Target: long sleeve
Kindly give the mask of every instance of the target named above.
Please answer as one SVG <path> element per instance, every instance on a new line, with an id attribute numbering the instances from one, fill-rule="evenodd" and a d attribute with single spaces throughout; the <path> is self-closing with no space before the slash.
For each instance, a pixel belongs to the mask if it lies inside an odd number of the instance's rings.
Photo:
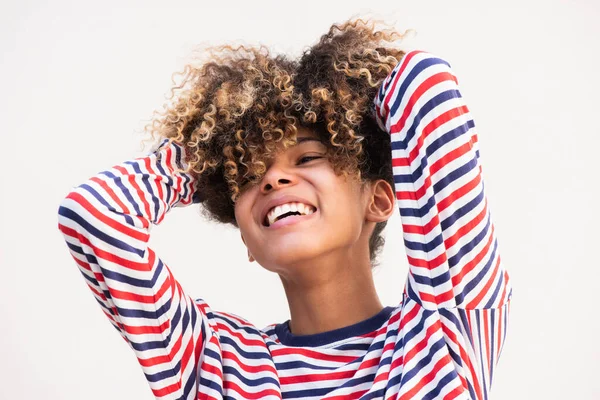
<path id="1" fill-rule="evenodd" d="M 58 226 L 63 235 L 69 250 L 90 289 L 105 315 L 133 350 L 156 399 L 193 399 L 197 393 L 198 362 L 204 346 L 211 334 L 203 302 L 194 300 L 185 294 L 167 266 L 148 245 L 150 228 L 161 222 L 170 209 L 189 205 L 196 202 L 195 183 L 191 175 L 175 171 L 185 165 L 182 146 L 164 139 L 146 156 L 127 161 L 97 174 L 71 191 L 60 204 L 58 211 Z"/>
<path id="2" fill-rule="evenodd" d="M 475 125 L 458 87 L 458 81 L 448 62 L 425 51 L 408 51 L 382 84 L 374 102 L 374 111 L 378 124 L 390 134 L 396 195 L 401 217 L 404 242 L 409 264 L 409 273 L 403 295 L 425 309 L 439 312 L 445 338 L 466 390 L 470 392 L 471 398 L 486 398 L 492 379 L 493 371 L 505 337 L 511 292 L 509 277 L 502 264 L 485 190 Z"/>

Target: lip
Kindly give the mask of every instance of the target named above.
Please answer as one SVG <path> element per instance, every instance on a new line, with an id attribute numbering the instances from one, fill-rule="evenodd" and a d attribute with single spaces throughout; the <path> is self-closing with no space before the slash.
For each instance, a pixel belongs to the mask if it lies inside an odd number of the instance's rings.
<path id="1" fill-rule="evenodd" d="M 318 209 L 313 203 L 301 197 L 292 195 L 282 195 L 273 198 L 268 201 L 264 206 L 261 213 L 259 222 L 261 226 L 265 227 L 263 223 L 269 211 L 273 208 L 280 205 L 287 203 L 294 202 L 298 202 L 306 204 L 312 206 L 316 210 Z M 293 217 L 288 217 L 287 219 Z M 310 215 L 314 215 L 316 213 Z"/>
<path id="2" fill-rule="evenodd" d="M 281 228 L 301 222 L 308 220 L 316 216 L 317 212 L 315 212 L 309 215 L 299 215 L 289 216 L 283 219 L 277 220 L 271 225 L 263 228 L 271 230 L 272 229 L 277 229 Z"/>

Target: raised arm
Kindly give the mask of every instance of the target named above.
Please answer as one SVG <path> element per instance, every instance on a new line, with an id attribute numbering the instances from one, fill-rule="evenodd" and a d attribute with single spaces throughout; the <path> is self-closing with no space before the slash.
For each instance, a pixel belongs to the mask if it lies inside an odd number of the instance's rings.
<path id="1" fill-rule="evenodd" d="M 396 193 L 400 211 L 404 240 L 409 266 L 409 273 L 404 294 L 428 310 L 438 310 L 442 318 L 442 328 L 457 368 L 466 380 L 465 388 L 469 390 L 472 398 L 483 398 L 491 383 L 492 374 L 504 340 L 511 290 L 508 275 L 503 267 L 485 190 L 474 122 L 458 88 L 458 81 L 448 62 L 427 52 L 415 50 L 407 53 L 384 81 L 374 102 L 377 122 L 390 134 L 393 154 L 392 159 Z"/>
<path id="2" fill-rule="evenodd" d="M 408 295 L 427 308 L 447 307 L 478 308 L 494 308 L 506 303 L 509 295 L 508 275 L 503 269 L 485 192 L 474 122 L 458 88 L 457 79 L 446 61 L 423 51 L 412 51 L 407 53 L 382 85 L 375 102 L 379 122 L 391 136 L 395 185 L 402 220 L 404 237 L 410 268 L 410 274 L 406 290 Z"/>
<path id="3" fill-rule="evenodd" d="M 167 266 L 148 245 L 150 228 L 160 223 L 171 208 L 189 205 L 197 201 L 195 194 L 195 182 L 190 174 L 176 172 L 176 167 L 184 168 L 183 148 L 176 143 L 164 140 L 146 156 L 127 161 L 97 174 L 71 191 L 61 203 L 58 210 L 58 226 L 63 235 L 69 250 L 90 289 L 107 317 L 134 351 L 156 398 L 167 399 L 193 399 L 197 392 L 197 364 L 205 342 L 211 334 L 201 300 L 197 303 L 185 294 Z"/>

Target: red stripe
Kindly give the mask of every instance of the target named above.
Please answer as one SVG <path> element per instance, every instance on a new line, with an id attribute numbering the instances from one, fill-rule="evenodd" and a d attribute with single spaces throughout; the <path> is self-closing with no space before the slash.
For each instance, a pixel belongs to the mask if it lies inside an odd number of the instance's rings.
<path id="1" fill-rule="evenodd" d="M 142 191 L 136 181 L 137 175 L 129 174 L 126 168 L 122 166 L 115 166 L 114 168 L 122 173 L 128 180 L 131 188 L 132 188 L 136 191 L 138 196 L 136 200 L 140 199 L 135 203 L 139 204 L 140 200 L 142 204 L 143 204 L 146 218 L 149 219 L 151 218 L 150 206 L 146 200 L 144 191 Z"/>
<path id="2" fill-rule="evenodd" d="M 123 291 L 117 289 L 111 288 L 110 291 L 112 297 L 115 298 L 139 303 L 150 304 L 155 304 L 157 300 L 163 297 L 163 296 L 170 287 L 170 282 L 167 278 L 163 283 L 158 289 L 155 294 L 149 295 L 145 295 L 133 292 Z"/>
<path id="3" fill-rule="evenodd" d="M 153 184 L 154 189 L 157 193 L 157 197 L 161 203 L 164 203 L 164 195 L 162 185 L 161 183 L 165 180 L 161 175 L 157 174 L 152 167 L 149 156 L 143 158 L 146 168 L 151 175 L 156 177 L 148 183 Z M 155 222 L 156 224 L 160 224 L 167 213 L 162 211 Z"/>
<path id="4" fill-rule="evenodd" d="M 424 387 L 433 380 L 439 371 L 451 362 L 449 355 L 446 356 L 437 361 L 433 368 L 429 373 L 422 377 L 418 383 L 411 389 L 403 394 L 400 398 L 400 400 L 409 399 L 414 399 L 416 394 Z"/>
<path id="5" fill-rule="evenodd" d="M 280 377 L 280 383 L 284 385 L 309 383 L 308 382 L 314 383 L 322 381 L 328 381 L 335 380 L 348 379 L 352 377 L 356 374 L 357 370 L 344 370 L 346 371 L 330 372 L 325 371 L 322 373 L 307 374 L 301 375 L 297 375 L 286 377 Z"/>
<path id="6" fill-rule="evenodd" d="M 457 387 L 444 396 L 444 400 L 451 400 L 456 398 L 462 394 L 465 393 L 466 390 L 460 387 Z"/>
<path id="7" fill-rule="evenodd" d="M 479 289 L 479 293 L 477 295 L 472 301 L 467 304 L 466 308 L 470 309 L 474 309 L 479 305 L 481 301 L 490 291 L 492 284 L 496 281 L 496 277 L 498 273 L 498 268 L 493 268 L 492 275 L 487 281 L 485 285 Z"/>
<path id="8" fill-rule="evenodd" d="M 181 365 L 180 369 L 181 371 L 185 371 L 188 365 L 188 364 L 192 358 L 192 354 L 194 353 L 194 346 L 193 335 L 188 339 L 187 344 L 181 357 Z"/>
<path id="9" fill-rule="evenodd" d="M 409 350 L 405 352 L 404 357 L 404 365 L 408 364 L 414 357 L 420 354 L 422 350 L 426 349 L 429 345 L 429 341 L 441 328 L 441 324 L 439 320 L 435 323 L 428 327 L 423 338 Z"/>
<path id="10" fill-rule="evenodd" d="M 348 363 L 356 360 L 357 356 L 336 355 L 328 354 L 324 354 L 317 351 L 311 350 L 307 348 L 296 348 L 293 347 L 289 348 L 281 348 L 273 349 L 271 353 L 273 357 L 289 355 L 303 356 L 312 359 L 328 361 L 333 363 L 337 362 L 342 363 Z"/>
<path id="11" fill-rule="evenodd" d="M 248 392 L 243 389 L 238 385 L 232 381 L 227 381 L 227 380 L 222 383 L 224 383 L 223 388 L 226 390 L 230 390 L 242 395 L 244 399 L 252 400 L 255 399 L 260 399 L 267 396 L 275 396 L 280 397 L 280 394 L 276 390 L 272 389 L 266 389 L 256 392 Z"/>
<path id="12" fill-rule="evenodd" d="M 468 364 L 472 380 L 471 382 L 474 387 L 476 393 L 477 399 L 483 399 L 483 394 L 481 385 L 479 381 L 479 377 L 478 372 L 475 367 L 478 367 L 470 362 Z M 471 318 L 471 314 L 468 310 L 465 314 L 469 325 L 465 328 L 469 329 L 470 336 L 474 337 L 476 332 L 473 331 L 474 327 Z M 473 346 L 475 345 L 475 339 L 473 339 Z M 473 348 L 473 351 L 477 351 L 477 349 Z M 478 344 L 481 345 L 481 343 Z"/>
<path id="13" fill-rule="evenodd" d="M 450 80 L 455 81 L 455 78 L 448 71 L 443 71 L 430 76 L 419 85 L 412 94 L 406 105 L 403 109 L 403 113 L 399 120 L 395 124 L 390 126 L 390 133 L 392 134 L 400 132 L 404 128 L 407 119 L 409 115 L 413 114 L 412 110 L 420 97 L 435 85 Z"/>
<path id="14" fill-rule="evenodd" d="M 252 374 L 264 372 L 269 372 L 277 375 L 277 371 L 273 366 L 269 364 L 259 365 L 250 365 L 243 362 L 235 353 L 223 350 L 222 354 L 222 358 L 228 360 L 232 361 L 245 372 Z"/>
<path id="15" fill-rule="evenodd" d="M 168 395 L 177 391 L 181 389 L 181 383 L 180 381 L 173 384 L 157 389 L 152 388 L 152 391 L 155 397 L 162 397 Z"/>
<path id="16" fill-rule="evenodd" d="M 92 177 L 90 180 L 97 183 L 99 185 L 100 185 L 111 198 L 120 208 L 125 215 L 127 215 L 131 214 L 129 209 L 128 208 L 120 199 L 115 193 L 112 188 L 108 185 L 106 181 L 101 179 L 98 177 Z"/>
<path id="17" fill-rule="evenodd" d="M 146 358 L 142 358 L 138 356 L 138 360 L 139 364 L 145 367 L 151 367 L 163 364 L 168 364 L 172 363 L 176 355 L 179 351 L 181 347 L 182 343 L 182 336 L 178 336 L 173 344 L 172 348 L 168 353 L 163 355 Z"/>
<path id="18" fill-rule="evenodd" d="M 383 119 L 389 115 L 389 106 L 392 95 L 397 92 L 396 87 L 404 71 L 411 60 L 416 54 L 422 53 L 422 51 L 414 50 L 404 55 L 401 61 L 401 65 L 396 74 L 394 81 L 391 86 L 387 88 L 388 94 L 384 98 L 382 102 L 383 108 L 385 112 L 385 116 L 380 114 L 381 119 Z"/>
<path id="19" fill-rule="evenodd" d="M 439 201 L 437 205 L 438 212 L 441 212 L 452 205 L 455 201 L 461 198 L 465 195 L 471 192 L 480 185 L 481 179 L 481 175 L 477 174 L 474 178 L 452 192 L 445 198 Z"/>
<path id="20" fill-rule="evenodd" d="M 467 275 L 478 266 L 479 266 L 481 261 L 488 253 L 494 237 L 493 232 L 493 225 L 487 242 L 483 248 L 472 260 L 467 263 L 461 268 L 459 272 L 452 276 L 452 282 L 453 286 L 458 287 L 464 277 Z M 477 218 L 478 220 L 481 215 L 485 216 L 487 211 L 485 207 Z"/>
<path id="21" fill-rule="evenodd" d="M 421 155 L 425 156 L 424 152 L 422 153 L 421 149 L 423 146 L 426 139 L 439 127 L 454 119 L 464 115 L 466 107 L 462 106 L 458 106 L 443 113 L 438 116 L 431 121 L 423 128 L 421 133 L 417 135 L 417 142 L 414 147 L 409 153 L 408 157 L 410 162 L 411 163 Z M 434 169 L 433 164 L 430 170 L 431 175 L 441 169 L 438 167 Z M 450 151 L 446 156 L 451 155 Z M 456 140 L 457 138 L 452 139 Z"/>
<path id="22" fill-rule="evenodd" d="M 487 209 L 484 204 L 482 210 L 469 221 L 467 222 L 461 227 L 451 236 L 444 240 L 444 245 L 447 249 L 451 248 L 463 238 L 467 235 L 483 221 L 486 217 Z M 457 196 L 462 196 L 462 193 L 457 193 Z M 465 191 L 464 187 L 458 190 Z"/>
<path id="23" fill-rule="evenodd" d="M 502 336 L 503 328 L 502 330 L 503 322 L 502 314 L 503 310 L 503 307 L 499 307 L 497 310 L 498 317 L 497 318 L 497 335 L 496 333 L 497 340 L 496 355 L 496 359 L 498 358 L 501 350 L 501 346 L 503 341 L 503 334 Z"/>
<path id="24" fill-rule="evenodd" d="M 225 331 L 230 335 L 236 339 L 237 339 L 238 343 L 242 344 L 245 346 L 255 346 L 266 349 L 266 344 L 263 340 L 255 339 L 250 339 L 245 337 L 239 332 L 232 329 L 227 325 L 221 322 L 217 321 L 216 324 L 219 330 Z"/>
<path id="25" fill-rule="evenodd" d="M 457 371 L 463 387 L 468 390 L 467 380 L 464 375 L 464 373 L 469 371 L 472 367 L 471 362 L 469 356 L 455 332 L 453 331 L 453 327 L 445 324 L 442 319 L 442 329 L 447 338 L 458 347 L 460 355 L 460 359 L 463 363 L 467 364 L 467 368 L 463 365 L 461 365 L 463 369 L 462 371 Z M 460 339 L 466 339 L 462 335 Z"/>
<path id="26" fill-rule="evenodd" d="M 152 266 L 147 263 L 142 263 L 131 261 L 115 255 L 109 252 L 99 249 L 90 242 L 87 237 L 71 229 L 61 225 L 60 229 L 64 234 L 77 239 L 80 243 L 84 244 L 92 249 L 93 253 L 96 257 L 119 265 L 125 268 L 141 271 L 150 271 Z"/>
<path id="27" fill-rule="evenodd" d="M 364 394 L 368 392 L 368 390 L 360 390 L 355 392 L 349 393 L 345 395 L 329 396 L 323 397 L 323 399 L 332 400 L 339 400 L 354 399 L 358 399 Z"/>
<path id="28" fill-rule="evenodd" d="M 121 223 L 109 217 L 108 210 L 101 210 L 92 205 L 85 197 L 78 192 L 72 192 L 67 195 L 67 198 L 71 199 L 80 205 L 91 214 L 99 221 L 103 223 L 103 225 L 110 227 L 131 238 L 140 241 L 147 242 L 149 238 L 148 233 L 135 228 L 129 225 Z M 101 230 L 106 232 L 106 228 Z"/>
<path id="29" fill-rule="evenodd" d="M 489 315 L 488 317 L 489 310 L 483 310 L 482 313 L 483 315 L 484 333 L 485 349 L 484 347 L 485 360 L 481 360 L 482 364 L 485 368 L 486 371 L 490 371 L 491 366 L 490 353 L 490 347 L 491 349 L 490 342 L 489 321 Z"/>

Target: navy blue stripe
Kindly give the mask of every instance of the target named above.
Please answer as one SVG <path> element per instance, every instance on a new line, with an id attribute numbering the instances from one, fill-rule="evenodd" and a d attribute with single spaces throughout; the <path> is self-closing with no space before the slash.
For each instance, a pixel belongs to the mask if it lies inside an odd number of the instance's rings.
<path id="1" fill-rule="evenodd" d="M 485 194 L 483 188 L 482 188 L 478 194 L 472 199 L 460 207 L 456 209 L 453 213 L 446 218 L 440 222 L 440 226 L 443 231 L 445 231 L 464 216 L 468 214 L 480 204 L 484 199 Z"/>
<path id="2" fill-rule="evenodd" d="M 141 169 L 138 161 L 130 161 L 125 164 L 130 164 L 134 170 L 138 175 L 137 175 L 144 185 L 145 189 L 146 187 L 145 193 L 150 194 L 151 200 L 154 206 L 154 214 L 146 217 L 151 221 L 156 224 L 159 214 L 160 210 L 159 197 L 155 194 L 155 190 L 150 183 L 151 180 L 156 182 L 155 178 L 148 173 L 143 173 Z"/>
<path id="3" fill-rule="evenodd" d="M 170 301 L 167 301 L 164 305 L 151 311 L 146 310 L 123 308 L 115 306 L 119 315 L 129 318 L 142 318 L 155 319 L 160 318 L 163 314 L 167 312 L 170 306 Z"/>
<path id="4" fill-rule="evenodd" d="M 179 374 L 181 367 L 181 363 L 182 362 L 178 361 L 173 368 L 168 369 L 158 372 L 154 374 L 149 374 L 145 373 L 146 379 L 150 382 L 156 382 L 160 381 L 164 379 L 168 379 L 176 376 Z"/>
<path id="5" fill-rule="evenodd" d="M 160 349 L 165 349 L 168 345 L 166 340 L 149 341 L 143 342 L 136 342 L 131 340 L 131 337 L 128 336 L 129 342 L 133 349 L 137 351 L 142 352 L 147 350 Z"/>
<path id="6" fill-rule="evenodd" d="M 460 309 L 462 308 L 457 308 L 458 315 L 462 323 L 462 327 L 459 332 L 461 332 L 464 338 L 466 335 L 466 337 L 469 341 L 470 347 L 474 349 L 474 340 L 472 336 L 472 333 L 470 329 L 470 325 L 468 321 L 467 314 L 470 310 Z"/>
<path id="7" fill-rule="evenodd" d="M 234 376 L 247 386 L 250 387 L 254 387 L 267 384 L 278 386 L 277 380 L 269 376 L 265 376 L 261 377 L 259 374 L 246 374 L 245 372 L 241 372 L 234 368 L 230 366 L 223 366 L 223 374 L 229 374 Z M 256 376 L 260 376 L 255 379 L 249 378 L 252 376 Z M 226 378 L 224 375 L 224 381 Z"/>
<path id="8" fill-rule="evenodd" d="M 154 165 L 155 168 L 158 169 L 160 175 L 166 180 L 165 191 L 165 195 L 166 197 L 165 202 L 167 206 L 167 212 L 170 207 L 171 199 L 174 195 L 174 182 L 172 178 L 165 170 L 160 162 L 156 162 Z"/>
<path id="9" fill-rule="evenodd" d="M 279 371 L 288 370 L 292 369 L 305 368 L 313 370 L 326 370 L 330 371 L 339 368 L 339 364 L 325 366 L 321 365 L 312 364 L 304 361 L 297 361 L 279 362 L 275 361 L 276 369 Z"/>
<path id="10" fill-rule="evenodd" d="M 494 292 L 488 301 L 483 307 L 484 308 L 492 308 L 497 299 L 500 294 L 500 290 L 505 286 L 504 277 L 504 273 L 503 275 L 500 271 L 499 275 L 498 280 L 494 289 Z M 494 246 L 494 251 L 496 251 L 496 246 Z"/>
<path id="11" fill-rule="evenodd" d="M 228 318 L 224 315 L 220 313 L 216 313 L 215 315 L 214 313 L 214 318 L 222 321 L 226 323 L 231 326 L 233 330 L 243 331 L 250 335 L 259 335 L 260 337 L 260 333 L 255 327 L 243 326 L 238 324 L 235 320 Z"/>
<path id="12" fill-rule="evenodd" d="M 129 182 L 127 184 L 123 184 L 122 179 L 128 176 L 117 176 L 111 171 L 105 171 L 100 174 L 106 176 L 112 180 L 113 184 L 112 188 L 118 188 L 125 197 L 131 206 L 135 211 L 135 215 L 140 216 L 144 214 L 142 213 L 138 203 L 132 195 L 130 191 Z"/>
<path id="13" fill-rule="evenodd" d="M 242 348 L 238 343 L 231 338 L 222 334 L 219 339 L 220 342 L 225 345 L 225 344 L 230 346 L 234 348 L 234 352 L 239 355 L 243 356 L 244 358 L 256 360 L 261 359 L 270 360 L 271 357 L 266 348 L 262 351 L 259 352 L 255 351 L 247 351 Z"/>
<path id="14" fill-rule="evenodd" d="M 133 218 L 129 215 L 119 210 L 116 210 L 111 203 L 112 199 L 109 202 L 104 196 L 97 192 L 91 184 L 92 181 L 90 179 L 89 183 L 84 183 L 78 186 L 78 189 L 85 189 L 89 193 L 100 203 L 108 210 L 113 213 L 117 213 L 125 218 L 126 223 L 130 225 L 134 224 Z M 104 171 L 103 174 L 106 175 L 109 171 Z M 110 187 L 110 181 L 105 183 Z"/>
<path id="15" fill-rule="evenodd" d="M 481 322 L 479 310 L 476 310 L 475 315 L 476 323 L 476 327 L 479 340 L 479 347 L 478 345 L 480 363 L 479 367 L 481 368 L 481 378 L 482 376 L 481 382 L 483 389 L 484 399 L 487 400 L 488 396 L 487 394 L 488 392 L 485 377 L 485 366 L 483 360 L 486 360 L 483 356 L 484 341 L 481 336 L 482 331 L 481 326 L 482 328 Z"/>
<path id="16" fill-rule="evenodd" d="M 129 252 L 137 255 L 142 258 L 146 250 L 136 248 L 125 242 L 107 234 L 90 223 L 78 214 L 70 209 L 65 207 L 60 207 L 59 214 L 75 222 L 89 233 L 89 235 L 85 235 L 89 240 L 91 235 L 92 236 L 108 244 L 121 250 Z"/>
<path id="17" fill-rule="evenodd" d="M 477 235 L 474 236 L 470 241 L 460 248 L 456 254 L 448 258 L 448 262 L 451 268 L 459 264 L 461 259 L 465 256 L 469 254 L 480 242 L 482 242 L 490 228 L 491 219 L 488 219 L 486 224 Z M 489 268 L 489 261 L 486 267 Z"/>
<path id="18" fill-rule="evenodd" d="M 426 394 L 423 398 L 424 400 L 427 399 L 436 400 L 444 387 L 454 380 L 459 380 L 458 375 L 455 370 L 451 370 L 442 378 L 438 382 L 435 388 Z"/>
<path id="19" fill-rule="evenodd" d="M 107 278 L 128 284 L 134 286 L 147 288 L 151 288 L 155 287 L 158 277 L 162 271 L 163 267 L 163 264 L 161 260 L 157 258 L 158 263 L 153 275 L 150 279 L 144 279 L 134 278 L 127 275 L 100 267 L 102 275 Z"/>
<path id="20" fill-rule="evenodd" d="M 390 115 L 395 114 L 398 110 L 406 92 L 408 88 L 416 77 L 423 71 L 427 68 L 435 65 L 442 64 L 449 66 L 447 62 L 441 59 L 433 57 L 429 57 L 420 61 L 416 64 L 409 71 L 402 79 L 400 86 L 397 85 L 395 89 L 397 93 L 396 97 L 393 102 L 390 106 Z"/>
<path id="21" fill-rule="evenodd" d="M 402 382 L 405 383 L 409 381 L 420 373 L 421 371 L 432 363 L 432 360 L 436 353 L 445 347 L 446 345 L 445 341 L 441 338 L 427 347 L 428 351 L 426 355 L 421 359 L 417 363 L 413 368 L 409 370 L 404 373 Z"/>
<path id="22" fill-rule="evenodd" d="M 355 378 L 348 379 L 348 380 L 344 382 L 341 386 L 337 386 L 340 388 L 351 388 L 367 382 L 372 382 L 376 376 L 375 373 L 371 373 L 366 375 Z"/>
<path id="23" fill-rule="evenodd" d="M 495 349 L 495 340 L 494 342 L 495 334 L 495 329 L 496 309 L 489 309 L 490 317 L 490 330 L 491 334 L 490 341 L 490 372 L 489 379 L 491 383 L 493 380 L 493 376 L 495 364 L 495 357 L 494 353 Z M 486 309 L 481 312 L 488 312 Z"/>
<path id="24" fill-rule="evenodd" d="M 406 150 L 410 142 L 417 133 L 422 134 L 422 128 L 420 128 L 421 121 L 431 112 L 437 115 L 435 108 L 445 102 L 462 98 L 460 91 L 456 89 L 449 89 L 434 96 L 421 107 L 413 117 L 412 123 L 404 136 L 399 138 L 392 136 L 391 150 Z M 466 122 L 467 126 L 469 126 L 470 122 Z"/>
<path id="25" fill-rule="evenodd" d="M 282 399 L 295 398 L 299 398 L 316 397 L 314 396 L 322 397 L 326 395 L 337 387 L 334 386 L 332 387 L 328 387 L 314 388 L 301 390 L 282 392 Z M 331 384 L 335 384 L 332 381 Z M 324 383 L 329 383 L 325 381 Z"/>
<path id="26" fill-rule="evenodd" d="M 407 291 L 408 297 L 418 304 L 422 306 L 422 303 L 420 298 L 417 293 L 414 289 L 411 281 L 407 279 Z M 409 272 L 413 277 L 413 279 L 415 275 L 413 272 Z"/>
<path id="27" fill-rule="evenodd" d="M 295 335 L 289 331 L 289 320 L 282 324 L 278 324 L 275 329 L 278 337 L 281 343 L 287 346 L 320 346 L 332 343 L 349 338 L 369 333 L 381 327 L 388 319 L 395 307 L 388 306 L 383 308 L 380 312 L 367 319 L 349 326 L 325 332 L 309 335 Z"/>

